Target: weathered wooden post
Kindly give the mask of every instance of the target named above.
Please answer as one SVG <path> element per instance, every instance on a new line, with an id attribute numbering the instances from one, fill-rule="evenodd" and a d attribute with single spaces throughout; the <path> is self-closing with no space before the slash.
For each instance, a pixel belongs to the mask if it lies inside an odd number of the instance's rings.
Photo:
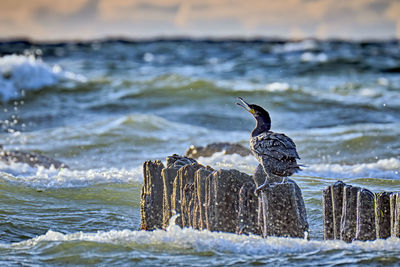
<path id="1" fill-rule="evenodd" d="M 153 230 L 162 227 L 163 215 L 163 182 L 161 178 L 161 171 L 164 167 L 161 161 L 158 160 L 154 162 L 150 161 L 146 161 L 143 165 L 144 184 L 143 185 L 141 195 L 141 229 L 148 230 Z"/>
<path id="2" fill-rule="evenodd" d="M 196 200 L 195 205 L 195 213 L 194 218 L 193 227 L 199 229 L 205 229 L 207 228 L 206 223 L 206 210 L 205 212 L 206 201 L 205 194 L 206 196 L 205 184 L 206 178 L 211 175 L 214 170 L 210 167 L 205 167 L 207 168 L 202 168 L 196 171 L 195 176 L 194 186 L 195 188 L 195 197 L 194 197 Z"/>
<path id="3" fill-rule="evenodd" d="M 347 242 L 351 242 L 355 237 L 357 227 L 357 196 L 360 189 L 359 187 L 354 187 L 350 185 L 345 185 L 343 193 L 343 209 L 341 221 L 341 228 L 340 235 L 341 239 Z"/>
<path id="4" fill-rule="evenodd" d="M 207 229 L 211 231 L 235 232 L 238 224 L 239 198 L 239 192 L 242 186 L 246 182 L 251 181 L 251 177 L 248 175 L 235 170 L 219 170 L 214 172 L 205 179 L 206 219 Z"/>
<path id="5" fill-rule="evenodd" d="M 323 236 L 324 240 L 334 239 L 334 224 L 333 213 L 332 192 L 332 186 L 328 186 L 327 188 L 323 190 L 322 206 L 323 214 Z"/>
<path id="6" fill-rule="evenodd" d="M 376 226 L 376 230 L 377 238 L 381 239 L 385 239 L 391 236 L 391 230 L 390 207 L 390 197 L 391 193 L 389 192 L 382 192 L 377 194 L 376 193 L 375 200 L 376 205 L 375 212 Z"/>
<path id="7" fill-rule="evenodd" d="M 266 177 L 266 173 L 265 173 L 263 168 L 261 164 L 259 164 L 256 169 L 252 177 L 253 179 L 253 181 L 256 187 L 257 188 L 264 183 Z M 257 225 L 261 232 L 263 231 L 264 220 L 263 213 L 263 208 L 262 201 L 261 197 L 258 197 L 257 219 Z"/>
<path id="8" fill-rule="evenodd" d="M 355 239 L 364 241 L 371 240 L 376 240 L 376 232 L 374 206 L 374 194 L 370 191 L 366 189 L 362 189 L 358 191 L 357 200 L 357 226 Z"/>
<path id="9" fill-rule="evenodd" d="M 263 236 L 273 236 L 296 237 L 302 238 L 306 237 L 306 232 L 308 232 L 308 225 L 306 212 L 304 203 L 300 189 L 294 181 L 289 178 L 286 183 L 272 183 L 262 190 L 261 191 L 263 222 Z"/>
<path id="10" fill-rule="evenodd" d="M 334 184 L 333 185 L 331 190 L 332 196 L 332 205 L 333 223 L 334 239 L 340 239 L 341 220 L 343 209 L 343 193 L 345 184 L 343 182 L 339 181 Z"/>
<path id="11" fill-rule="evenodd" d="M 165 229 L 169 224 L 169 219 L 171 218 L 172 214 L 171 201 L 171 197 L 173 189 L 173 184 L 178 172 L 178 168 L 171 166 L 167 168 L 162 169 L 161 175 L 163 180 L 163 213 L 162 228 Z"/>
<path id="12" fill-rule="evenodd" d="M 400 195 L 399 193 L 395 193 L 390 195 L 390 206 L 391 226 L 391 236 L 394 237 L 400 237 Z"/>
<path id="13" fill-rule="evenodd" d="M 192 222 L 193 224 L 193 220 L 194 202 L 193 204 L 194 196 L 194 184 L 192 183 L 188 183 L 183 186 L 183 184 L 181 184 L 182 189 L 183 187 L 182 193 L 181 204 L 181 208 L 182 214 L 181 212 L 182 223 L 182 227 L 193 227 Z"/>
<path id="14" fill-rule="evenodd" d="M 261 231 L 260 226 L 258 222 L 258 197 L 253 193 L 256 187 L 252 181 L 244 183 L 239 192 L 239 204 L 238 219 L 238 223 L 236 231 L 237 234 L 256 234 L 261 235 Z"/>
<path id="15" fill-rule="evenodd" d="M 200 169 L 205 167 L 196 162 L 183 167 L 178 171 L 178 175 L 176 179 L 179 179 L 181 202 L 181 211 L 182 227 L 187 227 L 192 226 L 191 213 L 194 207 L 189 205 L 194 202 L 192 200 L 194 192 L 194 185 L 193 187 L 195 176 L 195 172 Z"/>
<path id="16" fill-rule="evenodd" d="M 189 184 L 194 184 L 194 173 L 199 169 L 204 167 L 196 162 L 193 163 L 185 165 L 180 168 L 176 177 L 173 184 L 173 190 L 171 198 L 171 209 L 175 211 L 180 214 L 175 223 L 180 226 L 183 227 L 187 226 L 191 226 L 189 221 L 188 214 L 190 210 L 189 204 L 191 199 L 191 193 L 189 193 L 190 188 L 186 186 L 186 195 L 185 192 L 185 186 Z"/>

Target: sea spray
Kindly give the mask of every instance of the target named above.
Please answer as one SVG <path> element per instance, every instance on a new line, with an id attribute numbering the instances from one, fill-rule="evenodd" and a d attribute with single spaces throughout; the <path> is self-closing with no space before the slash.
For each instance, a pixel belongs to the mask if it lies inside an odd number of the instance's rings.
<path id="1" fill-rule="evenodd" d="M 59 65 L 50 66 L 44 62 L 39 58 L 37 58 L 33 55 L 17 55 L 13 54 L 0 57 L 0 101 L 5 101 L 5 102 L 23 97 L 27 90 L 37 90 L 47 86 L 52 86 L 62 81 L 71 80 L 69 81 L 85 82 L 86 78 L 82 75 L 77 75 L 71 72 L 63 71 Z"/>

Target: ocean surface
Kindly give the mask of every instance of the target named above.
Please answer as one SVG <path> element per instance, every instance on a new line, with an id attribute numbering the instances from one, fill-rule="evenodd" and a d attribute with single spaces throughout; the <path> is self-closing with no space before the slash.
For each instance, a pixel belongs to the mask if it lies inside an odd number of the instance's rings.
<path id="1" fill-rule="evenodd" d="M 365 264 L 375 266 L 400 264 L 400 239 L 394 238 L 365 242 L 322 241 L 322 225 L 321 190 L 337 180 L 368 188 L 374 192 L 387 191 L 400 192 L 400 41 L 362 42 L 305 40 L 297 42 L 270 40 L 241 41 L 237 40 L 161 40 L 133 42 L 122 40 L 105 40 L 92 42 L 34 43 L 24 41 L 0 42 L 0 142 L 6 150 L 19 150 L 38 153 L 65 162 L 70 168 L 56 169 L 30 166 L 24 163 L 0 163 L 0 265 L 45 266 L 75 265 L 118 266 L 183 266 L 314 265 L 325 266 Z M 285 133 L 295 141 L 305 170 L 293 176 L 302 190 L 306 205 L 310 227 L 310 240 L 251 236 L 183 229 L 172 224 L 166 231 L 140 232 L 140 192 L 143 180 L 141 164 L 147 160 L 162 159 L 173 153 L 184 154 L 189 145 L 204 145 L 215 142 L 233 142 L 248 146 L 249 135 L 255 124 L 255 120 L 235 103 L 238 96 L 267 109 L 271 113 L 273 131 Z M 226 155 L 218 153 L 210 157 L 199 158 L 199 162 L 216 168 L 235 169 L 251 174 L 258 163 L 253 156 Z"/>

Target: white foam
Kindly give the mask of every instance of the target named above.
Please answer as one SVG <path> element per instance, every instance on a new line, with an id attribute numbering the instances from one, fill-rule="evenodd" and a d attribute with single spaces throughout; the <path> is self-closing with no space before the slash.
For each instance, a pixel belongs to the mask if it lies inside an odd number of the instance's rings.
<path id="1" fill-rule="evenodd" d="M 210 251 L 229 254 L 240 254 L 256 256 L 267 255 L 271 253 L 292 253 L 337 250 L 353 250 L 376 251 L 398 251 L 400 244 L 400 239 L 396 238 L 390 238 L 386 240 L 379 240 L 364 242 L 360 241 L 356 241 L 349 244 L 339 240 L 331 241 L 324 241 L 316 240 L 308 241 L 303 239 L 270 237 L 264 239 L 263 237 L 252 235 L 248 236 L 229 233 L 202 231 L 186 228 L 182 229 L 175 225 L 168 227 L 167 231 L 160 230 L 148 231 L 141 231 L 123 230 L 119 231 L 113 230 L 106 232 L 100 231 L 96 233 L 89 233 L 79 232 L 71 234 L 64 234 L 50 230 L 44 235 L 25 241 L 9 245 L 15 249 L 28 249 L 37 245 L 43 242 L 73 242 L 80 241 L 115 244 L 135 248 L 139 245 L 167 250 L 193 250 L 196 252 L 206 252 Z"/>
<path id="2" fill-rule="evenodd" d="M 278 92 L 283 92 L 287 91 L 291 89 L 294 90 L 299 90 L 296 88 L 292 88 L 288 83 L 284 82 L 274 82 L 268 83 L 264 86 L 263 84 L 252 82 L 240 80 L 235 80 L 234 82 L 225 80 L 219 80 L 215 82 L 216 86 L 223 88 L 230 91 L 251 92 L 259 91 Z"/>
<path id="3" fill-rule="evenodd" d="M 301 61 L 306 62 L 327 62 L 328 60 L 328 56 L 324 53 L 319 53 L 317 54 L 309 52 L 304 52 L 300 57 Z"/>
<path id="4" fill-rule="evenodd" d="M 287 91 L 290 87 L 288 83 L 273 82 L 266 85 L 266 90 L 269 92 L 283 92 Z"/>
<path id="5" fill-rule="evenodd" d="M 141 183 L 143 179 L 142 174 L 142 167 L 140 166 L 130 169 L 123 169 L 113 168 L 105 169 L 73 170 L 65 168 L 59 169 L 52 168 L 48 169 L 41 167 L 32 167 L 24 163 L 13 163 L 7 164 L 0 161 L 0 178 L 12 183 L 22 184 L 33 187 L 42 188 L 68 188 L 92 186 L 96 184 L 113 183 Z"/>
<path id="6" fill-rule="evenodd" d="M 229 80 L 217 80 L 216 82 L 215 80 L 215 85 L 220 88 L 225 89 L 229 91 L 237 91 L 252 92 L 256 90 L 259 90 L 260 85 L 256 83 L 243 80 L 236 80 L 233 82 Z"/>
<path id="7" fill-rule="evenodd" d="M 308 164 L 305 162 L 306 167 L 302 167 L 303 171 L 299 173 L 300 175 L 333 178 L 341 178 L 345 177 L 350 178 L 375 178 L 396 179 L 400 179 L 400 160 L 395 158 L 390 158 L 386 159 L 381 159 L 371 163 L 362 163 L 350 165 L 340 164 Z M 243 157 L 237 154 L 227 155 L 226 156 L 224 151 L 216 153 L 209 157 L 199 157 L 198 162 L 204 165 L 209 165 L 216 169 L 237 169 L 240 171 L 250 174 L 254 173 L 255 169 L 258 164 L 258 162 L 253 155 L 250 155 Z"/>
<path id="8" fill-rule="evenodd" d="M 390 84 L 390 82 L 387 78 L 381 77 L 377 79 L 377 84 L 381 85 L 382 86 L 389 86 Z"/>
<path id="9" fill-rule="evenodd" d="M 313 164 L 306 168 L 305 169 L 302 174 L 307 175 L 314 176 L 335 178 L 337 177 L 360 178 L 379 178 L 396 179 L 400 179 L 400 160 L 395 158 L 390 158 L 388 159 L 381 159 L 376 162 L 370 163 L 361 163 L 352 165 L 330 164 Z"/>
<path id="10" fill-rule="evenodd" d="M 36 58 L 32 55 L 28 56 L 20 55 L 7 55 L 0 58 L 0 101 L 7 101 L 20 98 L 24 96 L 24 90 L 36 90 L 47 86 L 51 86 L 63 81 L 74 81 L 83 82 L 87 80 L 83 75 L 77 75 L 73 73 L 62 70 L 60 66 L 57 65 L 51 66 L 47 64 L 40 59 Z"/>
<path id="11" fill-rule="evenodd" d="M 209 157 L 199 157 L 198 162 L 204 165 L 208 165 L 216 169 L 236 169 L 243 172 L 250 174 L 254 172 L 258 162 L 254 156 L 250 155 L 243 157 L 237 154 L 226 155 L 224 150 L 223 152 L 218 152 Z"/>
<path id="12" fill-rule="evenodd" d="M 316 41 L 312 40 L 308 39 L 310 40 L 305 40 L 298 42 L 288 42 L 282 45 L 277 45 L 273 47 L 273 52 L 277 53 L 294 52 L 306 50 L 315 49 L 317 46 L 318 45 Z"/>
<path id="13" fill-rule="evenodd" d="M 1 179 L 14 183 L 21 183 L 28 186 L 42 188 L 64 188 L 83 187 L 106 183 L 143 183 L 142 166 L 138 166 L 129 169 L 121 168 L 104 168 L 84 170 L 58 169 L 53 168 L 47 169 L 43 167 L 31 167 L 27 164 L 23 163 L 13 163 L 7 164 L 0 161 L 0 175 Z M 389 158 L 387 159 L 381 159 L 371 163 L 362 163 L 350 165 L 340 164 L 307 164 L 298 175 L 305 176 L 331 178 L 371 178 L 394 179 L 400 179 L 400 160 L 395 158 Z M 224 151 L 215 153 L 209 157 L 199 157 L 198 162 L 204 165 L 208 165 L 216 169 L 236 169 L 252 176 L 258 163 L 254 156 L 250 155 L 243 157 L 237 154 L 226 155 Z"/>

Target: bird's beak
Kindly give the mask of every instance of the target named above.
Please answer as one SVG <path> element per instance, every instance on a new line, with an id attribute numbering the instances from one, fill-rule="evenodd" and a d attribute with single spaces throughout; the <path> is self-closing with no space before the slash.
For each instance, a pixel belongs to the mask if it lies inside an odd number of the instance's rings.
<path id="1" fill-rule="evenodd" d="M 238 100 L 241 101 L 236 103 L 236 104 L 244 108 L 244 109 L 252 114 L 256 113 L 255 112 L 254 109 L 250 108 L 249 104 L 240 97 L 238 97 Z"/>

